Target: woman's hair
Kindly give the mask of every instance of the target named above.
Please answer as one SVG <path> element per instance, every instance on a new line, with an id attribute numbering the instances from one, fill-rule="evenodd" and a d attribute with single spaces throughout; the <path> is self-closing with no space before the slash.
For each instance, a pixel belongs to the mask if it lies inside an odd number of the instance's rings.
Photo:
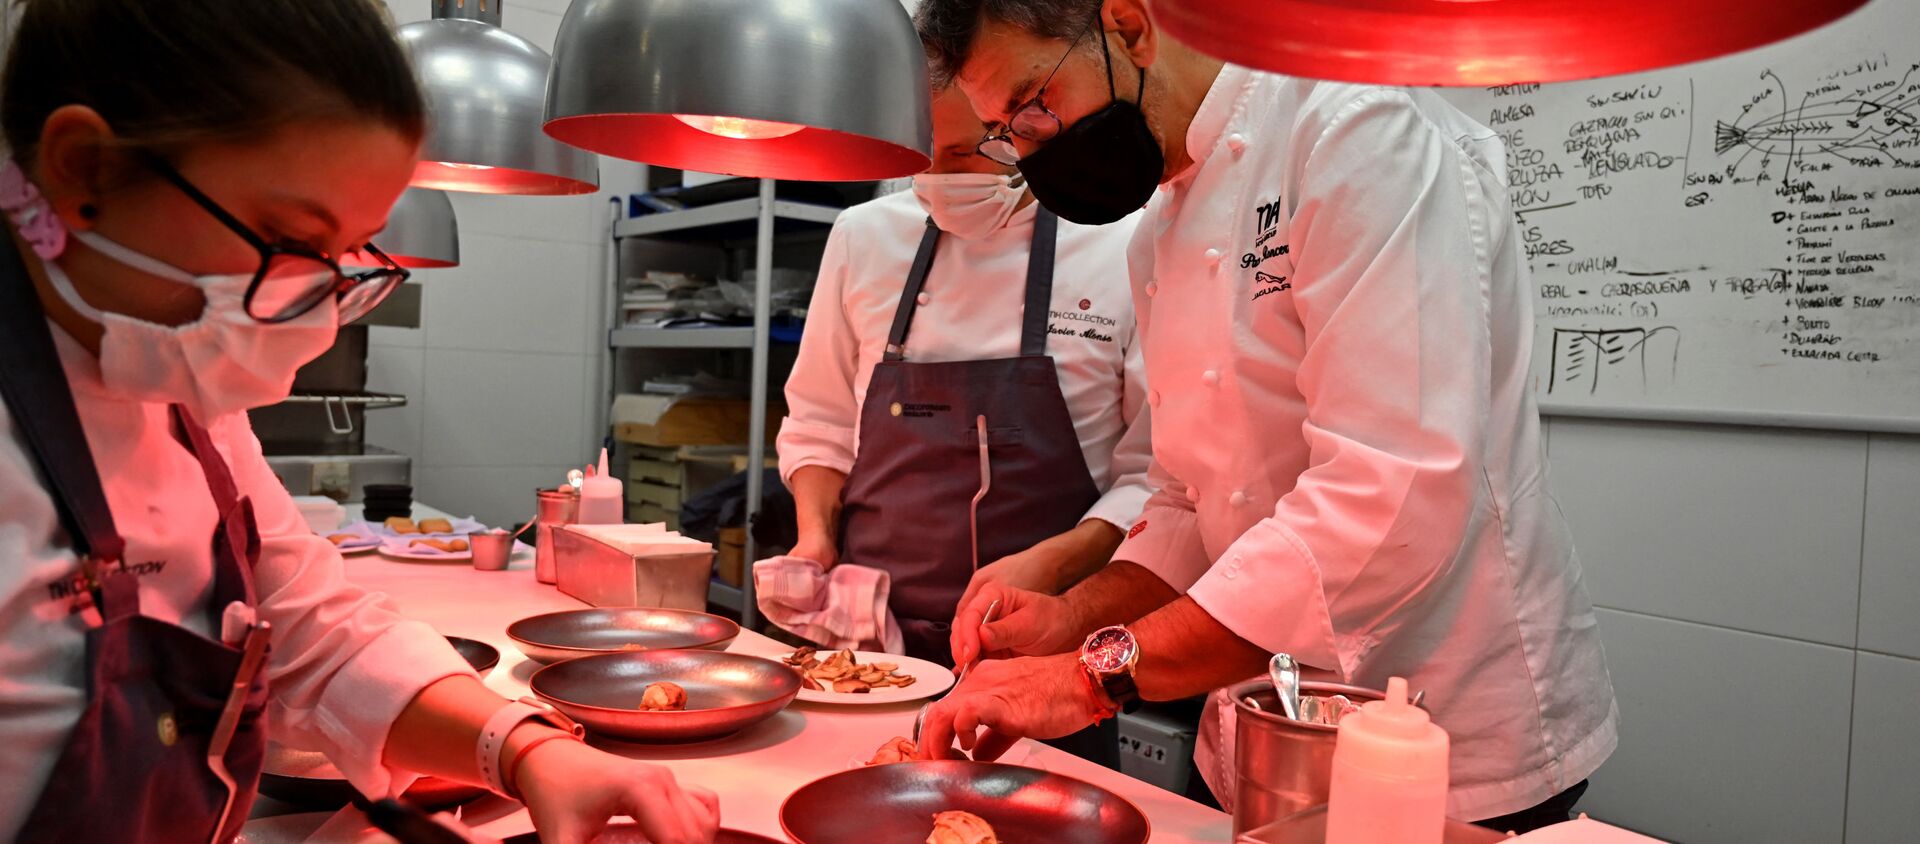
<path id="1" fill-rule="evenodd" d="M 424 131 L 425 107 L 406 56 L 390 29 L 388 14 L 378 0 L 19 0 L 22 4 L 0 85 L 0 128 L 15 160 L 31 162 L 45 120 L 62 105 L 81 104 L 97 110 L 124 143 L 165 153 L 196 142 L 247 140 L 301 119 L 359 119 L 376 121 L 416 140 Z"/>

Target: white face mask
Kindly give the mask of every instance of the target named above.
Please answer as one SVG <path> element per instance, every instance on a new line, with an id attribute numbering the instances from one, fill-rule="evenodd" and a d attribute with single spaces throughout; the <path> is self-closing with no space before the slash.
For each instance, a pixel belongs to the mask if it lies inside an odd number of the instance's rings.
<path id="1" fill-rule="evenodd" d="M 948 173 L 944 174 L 922 174 L 913 176 L 913 190 L 918 201 L 942 231 L 969 240 L 987 237 L 1002 228 L 1014 213 L 1026 191 L 1025 183 L 1013 184 L 1016 177 L 982 173 Z"/>
<path id="2" fill-rule="evenodd" d="M 135 400 L 182 404 L 203 424 L 225 414 L 276 403 L 289 396 L 296 371 L 331 347 L 337 334 L 335 299 L 331 296 L 305 314 L 283 323 L 261 323 L 246 313 L 244 299 L 254 273 L 197 276 L 137 252 L 93 232 L 71 231 L 69 235 L 110 259 L 130 268 L 198 288 L 205 299 L 205 309 L 196 321 L 180 326 L 166 326 L 100 310 L 83 300 L 64 271 L 53 260 L 44 264 L 52 286 L 72 308 L 104 327 L 99 360 L 104 385 L 110 391 Z"/>

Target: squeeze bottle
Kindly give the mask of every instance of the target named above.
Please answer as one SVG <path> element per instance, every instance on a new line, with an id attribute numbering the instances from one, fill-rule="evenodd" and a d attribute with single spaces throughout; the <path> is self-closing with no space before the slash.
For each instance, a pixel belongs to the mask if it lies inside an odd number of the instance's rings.
<path id="1" fill-rule="evenodd" d="M 602 448 L 596 472 L 583 479 L 581 488 L 576 524 L 619 524 L 624 522 L 624 484 L 609 473 L 607 449 Z"/>
<path id="2" fill-rule="evenodd" d="M 1332 766 L 1326 844 L 1442 844 L 1445 826 L 1445 812 L 1449 783 L 1449 737 L 1423 710 L 1408 703 L 1406 679 L 1395 676 L 1389 680 L 1385 700 L 1370 702 L 1340 721 Z"/>

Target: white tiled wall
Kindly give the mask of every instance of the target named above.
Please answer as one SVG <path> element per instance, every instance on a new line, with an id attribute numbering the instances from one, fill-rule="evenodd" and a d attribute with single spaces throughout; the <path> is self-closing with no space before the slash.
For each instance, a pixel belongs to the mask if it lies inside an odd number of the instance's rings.
<path id="1" fill-rule="evenodd" d="M 1549 421 L 1553 488 L 1571 524 L 1595 603 L 1622 714 L 1620 750 L 1594 777 L 1582 808 L 1612 823 L 1687 844 L 1770 842 L 1920 842 L 1920 620 L 1920 437 L 1554 418 Z"/>
<path id="2" fill-rule="evenodd" d="M 412 456 L 416 499 L 493 524 L 509 524 L 532 516 L 534 487 L 562 482 L 566 468 L 587 463 L 597 448 L 596 370 L 603 327 L 609 197 L 626 193 L 639 183 L 640 166 L 603 158 L 599 193 L 573 197 L 524 197 L 451 193 L 460 228 L 462 263 L 458 268 L 417 272 L 425 293 L 421 329 L 374 329 L 370 336 L 369 389 L 407 394 L 408 407 L 368 414 L 368 442 Z M 550 52 L 568 0 L 508 0 L 504 7 L 504 27 Z M 428 0 L 387 0 L 399 24 L 430 18 Z"/>

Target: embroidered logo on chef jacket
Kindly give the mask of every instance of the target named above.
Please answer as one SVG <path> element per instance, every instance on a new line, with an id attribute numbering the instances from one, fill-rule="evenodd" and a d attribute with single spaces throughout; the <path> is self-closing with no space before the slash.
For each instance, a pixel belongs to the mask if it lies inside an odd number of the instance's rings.
<path id="1" fill-rule="evenodd" d="M 1254 270 L 1252 301 L 1291 289 L 1289 278 L 1290 262 L 1284 258 L 1290 254 L 1290 244 L 1276 242 L 1279 238 L 1283 207 L 1280 198 L 1270 202 L 1258 204 L 1253 211 L 1256 235 L 1252 250 L 1241 255 L 1240 264 L 1242 269 Z M 1280 269 L 1282 265 L 1287 268 L 1279 273 L 1267 272 L 1266 269 Z M 1279 266 L 1269 265 L 1275 259 L 1282 259 Z"/>
<path id="2" fill-rule="evenodd" d="M 1147 525 L 1146 520 L 1141 520 L 1132 527 L 1127 534 L 1127 538 L 1131 539 L 1138 536 L 1146 529 Z"/>
<path id="3" fill-rule="evenodd" d="M 1113 318 L 1090 312 L 1093 302 L 1084 298 L 1078 301 L 1079 311 L 1050 310 L 1050 318 L 1058 322 L 1050 322 L 1048 329 L 1049 335 L 1076 337 L 1111 344 L 1115 342 L 1117 321 Z"/>
<path id="4" fill-rule="evenodd" d="M 1292 285 L 1288 278 L 1284 276 L 1276 276 L 1260 271 L 1254 272 L 1255 280 L 1255 291 L 1251 297 L 1254 301 L 1266 296 L 1290 290 Z"/>
<path id="5" fill-rule="evenodd" d="M 89 609 L 92 605 L 91 585 L 85 573 L 77 571 L 70 575 L 47 583 L 50 604 L 66 603 L 65 614 L 69 615 Z M 146 577 L 161 574 L 168 564 L 165 560 L 130 563 L 121 561 L 101 571 L 102 578 L 123 576 Z"/>

